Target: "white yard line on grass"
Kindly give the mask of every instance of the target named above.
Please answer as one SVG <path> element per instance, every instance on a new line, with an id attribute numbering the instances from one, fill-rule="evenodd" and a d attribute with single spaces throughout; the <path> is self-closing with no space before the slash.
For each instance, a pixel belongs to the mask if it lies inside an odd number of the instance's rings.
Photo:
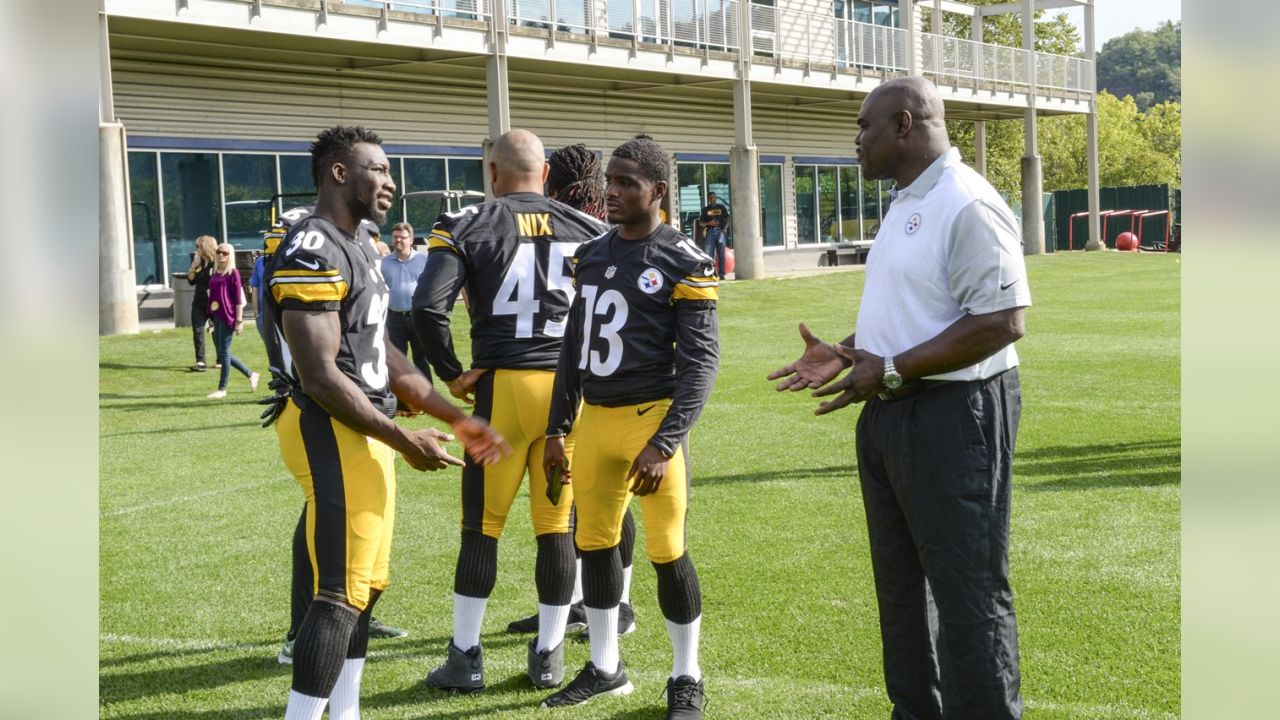
<path id="1" fill-rule="evenodd" d="M 135 513 L 223 494 L 231 493 L 254 489 L 277 483 L 279 479 L 273 479 L 226 488 L 176 497 L 160 501 L 105 512 L 100 514 L 100 518 L 106 518 Z"/>

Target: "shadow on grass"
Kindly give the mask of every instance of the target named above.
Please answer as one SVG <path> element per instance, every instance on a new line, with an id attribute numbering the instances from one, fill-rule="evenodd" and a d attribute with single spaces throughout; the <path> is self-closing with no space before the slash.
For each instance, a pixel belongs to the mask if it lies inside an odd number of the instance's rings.
<path id="1" fill-rule="evenodd" d="M 152 429 L 129 431 L 101 434 L 100 439 L 138 435 L 146 435 L 169 434 L 193 432 L 219 431 L 239 427 L 253 427 L 262 425 L 258 420 L 240 423 L 226 423 L 210 426 Z"/>
<path id="2" fill-rule="evenodd" d="M 255 720 L 262 718 L 278 718 L 283 715 L 284 707 L 282 702 L 280 706 L 245 708 L 235 708 L 200 711 L 180 711 L 168 710 L 153 712 L 141 712 L 117 715 L 112 715 L 123 720 Z"/>
<path id="3" fill-rule="evenodd" d="M 817 468 L 781 468 L 761 472 L 723 475 L 698 475 L 695 467 L 691 475 L 691 482 L 695 487 L 701 485 L 731 484 L 794 480 L 838 478 L 853 480 L 856 475 L 855 465 L 849 465 L 839 465 Z"/>
<path id="4" fill-rule="evenodd" d="M 100 703 L 123 702 L 160 695 L 204 689 L 210 689 L 261 678 L 278 667 L 274 657 L 253 655 L 201 663 L 185 663 L 179 666 L 114 673 L 100 676 Z M 208 717 L 224 717 L 219 714 Z M 185 654 L 178 650 L 177 655 Z"/>
<path id="5" fill-rule="evenodd" d="M 187 375 L 194 374 L 188 367 L 171 365 L 167 364 L 163 365 L 148 365 L 130 364 L 110 362 L 99 362 L 99 370 L 149 370 L 175 373 L 179 373 Z"/>
<path id="6" fill-rule="evenodd" d="M 219 400 L 207 399 L 203 394 L 199 394 L 197 399 L 182 400 L 178 395 L 173 400 L 165 402 L 124 402 L 120 401 L 105 403 L 99 402 L 100 408 L 114 411 L 133 412 L 151 410 L 165 410 L 189 408 L 207 408 L 211 410 L 228 405 L 242 405 L 246 407 L 256 406 L 256 401 L 266 396 L 260 395 L 244 395 L 243 399 L 233 396 Z M 209 386 L 209 392 L 216 387 L 216 383 Z"/>
<path id="7" fill-rule="evenodd" d="M 1015 478 L 1032 479 L 1018 484 L 1021 489 L 1043 492 L 1131 487 L 1150 487 L 1178 484 L 1181 479 L 1181 442 L 1178 438 L 1137 442 L 1045 447 L 1016 453 Z M 1049 478 L 1038 482 L 1033 478 Z"/>

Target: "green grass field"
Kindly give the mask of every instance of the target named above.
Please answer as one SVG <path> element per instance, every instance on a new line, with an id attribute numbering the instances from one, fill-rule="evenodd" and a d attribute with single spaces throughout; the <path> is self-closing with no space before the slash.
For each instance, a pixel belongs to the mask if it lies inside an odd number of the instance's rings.
<path id="1" fill-rule="evenodd" d="M 1175 718 L 1180 712 L 1180 259 L 1177 255 L 1061 254 L 1027 259 L 1034 300 L 1020 352 L 1024 403 L 1015 474 L 1011 571 L 1020 622 L 1023 688 L 1029 718 Z M 100 347 L 100 713 L 103 718 L 220 720 L 282 717 L 291 671 L 274 660 L 288 622 L 289 545 L 302 496 L 279 459 L 273 431 L 260 429 L 245 379 L 234 375 L 226 401 L 205 400 L 217 376 L 185 371 L 192 360 L 188 329 L 102 339 Z M 713 718 L 884 718 L 889 708 L 882 686 L 877 618 L 852 442 L 857 407 L 817 419 L 808 394 L 776 394 L 763 376 L 799 353 L 796 321 L 803 320 L 825 340 L 841 339 L 852 330 L 863 274 L 852 273 L 729 284 L 721 290 L 722 367 L 714 395 L 691 439 L 694 486 L 688 528 L 704 594 L 702 661 Z M 488 690 L 473 697 L 434 694 L 420 680 L 440 659 L 451 630 L 452 573 L 458 542 L 458 472 L 416 473 L 401 462 L 392 587 L 378 605 L 378 617 L 411 631 L 409 638 L 373 641 L 362 694 L 365 718 L 532 718 L 542 697 L 524 680 L 525 638 L 502 633 L 507 622 L 534 609 L 533 549 L 527 512 L 515 512 L 500 549 L 499 580 L 484 623 Z M 641 535 L 632 592 L 639 630 L 621 642 L 636 693 L 561 712 L 575 718 L 662 718 L 670 652 Z M 251 329 L 232 350 L 265 373 L 265 354 Z M 586 645 L 568 643 L 565 662 L 570 676 L 589 658 Z"/>

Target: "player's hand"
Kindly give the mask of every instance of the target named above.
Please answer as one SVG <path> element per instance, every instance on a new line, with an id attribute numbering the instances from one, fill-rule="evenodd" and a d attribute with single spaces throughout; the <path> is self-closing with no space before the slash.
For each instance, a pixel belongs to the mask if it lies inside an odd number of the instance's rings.
<path id="1" fill-rule="evenodd" d="M 564 437 L 546 438 L 544 449 L 543 468 L 545 477 L 550 477 L 552 468 L 558 465 L 562 468 L 562 482 L 567 485 L 571 483 L 571 472 L 566 458 L 565 441 Z"/>
<path id="2" fill-rule="evenodd" d="M 454 437 L 433 428 L 427 428 L 420 430 L 408 432 L 409 445 L 401 451 L 403 456 L 410 466 L 418 470 L 438 470 L 451 465 L 456 466 L 464 466 L 464 461 L 449 454 L 439 443 L 453 441 Z"/>
<path id="3" fill-rule="evenodd" d="M 631 492 L 638 496 L 645 496 L 656 492 L 659 488 L 662 480 L 666 473 L 669 460 L 660 449 L 651 444 L 647 444 L 633 462 L 627 474 L 627 479 L 632 481 Z"/>
<path id="4" fill-rule="evenodd" d="M 801 357 L 796 361 L 772 372 L 767 376 L 767 380 L 781 380 L 776 387 L 777 391 L 791 390 L 816 389 L 828 383 L 839 375 L 845 367 L 842 357 L 837 351 L 835 345 L 824 342 L 812 334 L 804 323 L 799 323 L 799 333 L 805 344 L 805 349 Z"/>
<path id="5" fill-rule="evenodd" d="M 475 405 L 475 385 L 488 369 L 474 368 L 464 372 L 453 380 L 445 382 L 451 395 L 469 405 Z"/>
<path id="6" fill-rule="evenodd" d="M 813 393 L 813 397 L 825 397 L 836 395 L 832 400 L 821 402 L 815 411 L 815 415 L 823 415 L 843 408 L 851 404 L 864 401 L 873 397 L 882 389 L 883 371 L 883 358 L 863 350 L 846 348 L 838 345 L 834 349 L 841 356 L 854 362 L 852 370 L 841 379 L 817 389 Z"/>
<path id="7" fill-rule="evenodd" d="M 469 416 L 455 423 L 452 427 L 454 433 L 475 462 L 481 465 L 491 465 L 512 454 L 513 450 L 505 439 L 482 419 L 474 416 Z"/>

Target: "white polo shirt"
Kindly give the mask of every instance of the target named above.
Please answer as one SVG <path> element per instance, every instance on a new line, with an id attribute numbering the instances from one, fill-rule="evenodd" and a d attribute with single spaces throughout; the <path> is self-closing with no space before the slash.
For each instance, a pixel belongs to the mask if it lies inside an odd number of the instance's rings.
<path id="1" fill-rule="evenodd" d="M 865 286 L 858 313 L 855 346 L 880 356 L 894 356 L 933 338 L 966 314 L 978 315 L 1031 305 L 1019 225 L 1006 203 L 986 179 L 961 162 L 958 150 L 950 148 L 907 187 L 897 191 L 888 213 L 883 219 L 867 260 Z M 968 380 L 989 378 L 1019 364 L 1012 343 L 978 364 L 927 379 Z"/>

